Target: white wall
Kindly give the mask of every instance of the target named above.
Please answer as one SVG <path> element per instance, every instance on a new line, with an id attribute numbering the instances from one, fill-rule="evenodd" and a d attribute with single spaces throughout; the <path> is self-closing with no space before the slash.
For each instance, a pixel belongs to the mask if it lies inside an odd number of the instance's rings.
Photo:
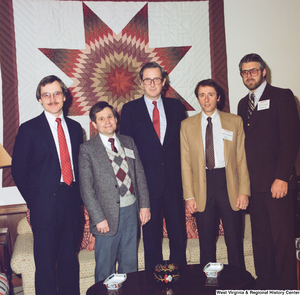
<path id="1" fill-rule="evenodd" d="M 259 54 L 266 62 L 271 71 L 266 74 L 271 78 L 271 83 L 275 86 L 292 89 L 296 97 L 300 99 L 300 36 L 300 1 L 296 0 L 224 0 L 226 39 L 227 51 L 228 73 L 230 108 L 232 113 L 236 113 L 238 101 L 247 94 L 247 90 L 243 83 L 239 75 L 238 64 L 242 57 L 247 54 L 253 52 Z"/>
<path id="2" fill-rule="evenodd" d="M 224 0 L 228 72 L 230 108 L 232 113 L 236 113 L 238 101 L 247 93 L 247 89 L 245 88 L 239 75 L 238 64 L 241 58 L 246 54 L 253 52 L 258 53 L 266 62 L 271 72 L 267 72 L 272 84 L 279 87 L 291 88 L 298 99 L 300 98 L 300 85 L 299 81 L 300 73 L 300 1 L 296 0 Z M 0 188 L 0 205 L 25 203 L 16 188 Z M 0 133 L 4 134 L 2 130 L 3 125 L 2 118 L 2 105 L 0 105 Z M 0 168 L 0 176 L 2 180 L 2 171 Z M 0 80 L 0 95 L 1 93 L 1 78 Z M 2 144 L 2 137 L 1 135 L 0 139 Z"/>

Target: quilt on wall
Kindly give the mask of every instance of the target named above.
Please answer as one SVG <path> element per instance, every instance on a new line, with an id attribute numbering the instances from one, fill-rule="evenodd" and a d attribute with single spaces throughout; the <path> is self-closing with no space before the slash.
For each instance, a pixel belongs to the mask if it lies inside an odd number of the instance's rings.
<path id="1" fill-rule="evenodd" d="M 36 86 L 43 77 L 52 74 L 59 76 L 69 88 L 73 98 L 73 102 L 68 113 L 74 119 L 80 122 L 89 138 L 90 128 L 88 114 L 91 107 L 99 100 L 104 100 L 113 105 L 120 113 L 124 103 L 137 98 L 143 94 L 138 75 L 140 69 L 145 62 L 154 61 L 162 65 L 169 75 L 169 86 L 165 95 L 181 100 L 191 115 L 201 110 L 193 92 L 197 82 L 210 77 L 216 80 L 228 94 L 223 2 L 219 0 L 187 1 L 114 2 L 94 1 L 40 1 L 8 0 L 3 6 L 0 12 L 0 38 L 5 41 L 0 44 L 0 54 L 3 100 L 3 145 L 11 155 L 15 136 L 20 124 L 40 114 L 42 109 L 35 97 Z M 3 171 L 3 187 L 14 185 L 8 168 Z M 229 110 L 228 100 L 225 105 L 225 111 Z"/>

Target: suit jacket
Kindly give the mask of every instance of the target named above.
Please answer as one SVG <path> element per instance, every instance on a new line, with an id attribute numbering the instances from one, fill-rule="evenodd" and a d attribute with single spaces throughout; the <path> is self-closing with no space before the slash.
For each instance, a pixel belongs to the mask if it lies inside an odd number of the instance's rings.
<path id="1" fill-rule="evenodd" d="M 181 159 L 184 199 L 195 198 L 198 211 L 203 212 L 206 204 L 206 167 L 204 150 L 202 136 L 201 122 L 202 112 L 183 121 L 181 125 Z M 244 138 L 243 123 L 240 117 L 229 113 L 219 111 L 222 129 L 228 130 L 233 132 L 232 141 L 224 139 L 224 153 L 227 187 L 230 203 L 233 210 L 237 211 L 236 205 L 238 194 L 250 195 L 250 182 L 247 167 L 244 145 Z"/>
<path id="2" fill-rule="evenodd" d="M 53 215 L 56 202 L 56 198 L 60 183 L 61 175 L 61 169 L 58 154 L 50 127 L 44 113 L 22 124 L 19 128 L 14 147 L 12 161 L 12 175 L 16 185 L 27 204 L 30 211 L 31 224 L 38 228 L 42 228 L 48 225 Z M 64 117 L 67 124 L 71 142 L 73 162 L 76 182 L 79 178 L 78 173 L 78 159 L 79 147 L 83 140 L 83 133 L 80 124 L 70 118 Z M 71 205 L 78 213 L 78 223 L 80 218 L 80 204 L 79 187 Z"/>
<path id="3" fill-rule="evenodd" d="M 166 193 L 173 197 L 182 197 L 182 187 L 180 157 L 180 129 L 181 121 L 186 118 L 185 109 L 182 103 L 178 100 L 170 98 L 162 97 L 165 112 L 167 121 L 167 127 L 163 145 L 161 143 L 154 129 L 152 121 L 150 117 L 143 97 L 125 104 L 122 109 L 121 117 L 120 132 L 133 138 L 138 149 L 142 163 L 144 168 L 148 186 L 150 198 L 156 199 L 161 198 L 164 188 L 167 188 Z"/>
<path id="4" fill-rule="evenodd" d="M 117 233 L 119 221 L 120 193 L 115 174 L 105 148 L 98 133 L 94 138 L 84 143 L 80 146 L 79 161 L 80 187 L 81 195 L 90 217 L 90 231 L 94 234 L 109 236 L 113 236 Z M 137 149 L 132 138 L 127 136 L 117 135 L 122 147 L 132 150 L 135 158 L 126 156 L 129 168 L 129 172 L 134 188 L 134 192 L 136 197 L 138 209 L 143 208 L 150 208 L 149 197 L 144 171 L 141 163 Z M 97 230 L 96 225 L 106 219 L 110 229 L 109 233 L 102 234 Z"/>
<path id="5" fill-rule="evenodd" d="M 299 120 L 296 103 L 292 91 L 288 89 L 277 88 L 267 84 L 265 89 L 259 101 L 265 101 L 269 100 L 269 108 L 258 111 L 256 106 L 248 122 L 247 114 L 248 94 L 238 104 L 238 113 L 242 118 L 244 122 L 245 136 L 246 136 L 245 143 L 246 154 L 251 183 L 255 190 L 259 192 L 269 192 L 272 184 L 275 179 L 280 179 L 289 183 L 289 188 L 294 189 L 297 183 L 295 167 L 294 167 L 299 148 L 300 133 Z"/>

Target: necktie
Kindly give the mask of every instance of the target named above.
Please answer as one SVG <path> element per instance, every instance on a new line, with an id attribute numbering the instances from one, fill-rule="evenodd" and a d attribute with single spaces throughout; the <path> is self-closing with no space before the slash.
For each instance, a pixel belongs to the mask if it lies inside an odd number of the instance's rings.
<path id="1" fill-rule="evenodd" d="M 153 122 L 154 128 L 156 132 L 159 139 L 160 139 L 160 118 L 159 111 L 157 107 L 157 103 L 158 102 L 154 101 L 152 102 L 154 106 L 153 113 Z"/>
<path id="2" fill-rule="evenodd" d="M 70 157 L 64 132 L 61 123 L 61 119 L 57 117 L 56 121 L 58 124 L 57 128 L 59 145 L 60 157 L 61 165 L 63 180 L 66 184 L 70 185 L 71 184 L 73 180 L 73 176 L 71 164 Z"/>
<path id="3" fill-rule="evenodd" d="M 118 151 L 114 144 L 114 138 L 110 138 L 107 140 L 111 143 L 111 147 L 112 151 L 115 151 L 113 152 L 118 153 Z"/>
<path id="4" fill-rule="evenodd" d="M 248 119 L 250 119 L 250 117 L 255 108 L 254 104 L 255 98 L 255 96 L 253 92 L 249 98 L 248 103 Z"/>
<path id="5" fill-rule="evenodd" d="M 210 170 L 212 170 L 214 168 L 215 164 L 214 154 L 213 137 L 212 126 L 211 117 L 209 117 L 207 118 L 208 122 L 206 130 L 205 143 L 206 164 L 206 167 Z"/>

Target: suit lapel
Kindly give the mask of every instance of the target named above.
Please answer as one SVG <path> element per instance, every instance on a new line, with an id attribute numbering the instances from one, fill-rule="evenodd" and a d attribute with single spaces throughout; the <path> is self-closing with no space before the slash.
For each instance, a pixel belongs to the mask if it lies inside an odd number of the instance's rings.
<path id="1" fill-rule="evenodd" d="M 147 133 L 151 139 L 151 142 L 155 142 L 160 144 L 160 141 L 157 135 L 153 125 L 152 120 L 149 115 L 149 113 L 146 104 L 144 100 L 144 97 L 141 97 L 140 100 L 140 121 L 142 121 L 145 127 Z"/>
<path id="2" fill-rule="evenodd" d="M 110 174 L 115 176 L 111 163 L 107 154 L 106 149 L 98 133 L 97 134 L 92 140 L 92 142 L 94 149 L 94 153 L 95 161 L 99 162 L 99 166 L 101 167 L 101 170 L 106 172 L 107 174 L 107 171 L 110 171 Z"/>
<path id="3" fill-rule="evenodd" d="M 38 127 L 42 138 L 44 138 L 45 141 L 50 149 L 52 154 L 57 156 L 57 160 L 60 166 L 57 150 L 53 136 L 53 135 L 46 117 L 44 113 L 44 112 L 40 115 L 39 119 L 39 123 Z"/>
<path id="4" fill-rule="evenodd" d="M 192 127 L 191 131 L 194 139 L 195 148 L 200 152 L 199 157 L 200 155 L 200 158 L 204 156 L 204 150 L 202 134 L 202 126 L 201 122 L 202 116 L 202 112 L 198 113 L 200 114 L 195 115 L 195 118 Z M 204 160 L 205 162 L 205 159 Z"/>
<path id="5" fill-rule="evenodd" d="M 164 98 L 162 98 L 163 102 L 164 109 L 166 117 L 167 124 L 166 125 L 166 131 L 163 144 L 164 146 L 168 144 L 168 141 L 171 135 L 171 132 L 172 126 L 171 122 L 175 122 L 176 121 L 171 119 L 173 118 L 171 118 L 173 114 L 171 104 L 170 106 Z"/>
<path id="6" fill-rule="evenodd" d="M 232 133 L 234 129 L 233 128 L 230 119 L 227 118 L 222 112 L 218 111 L 220 118 L 221 124 L 221 128 L 227 130 L 232 131 Z M 224 150 L 224 155 L 225 163 L 225 167 L 227 167 L 227 164 L 229 159 L 230 145 L 230 141 L 228 140 L 224 140 L 223 138 Z M 235 136 L 234 133 L 233 136 Z"/>

